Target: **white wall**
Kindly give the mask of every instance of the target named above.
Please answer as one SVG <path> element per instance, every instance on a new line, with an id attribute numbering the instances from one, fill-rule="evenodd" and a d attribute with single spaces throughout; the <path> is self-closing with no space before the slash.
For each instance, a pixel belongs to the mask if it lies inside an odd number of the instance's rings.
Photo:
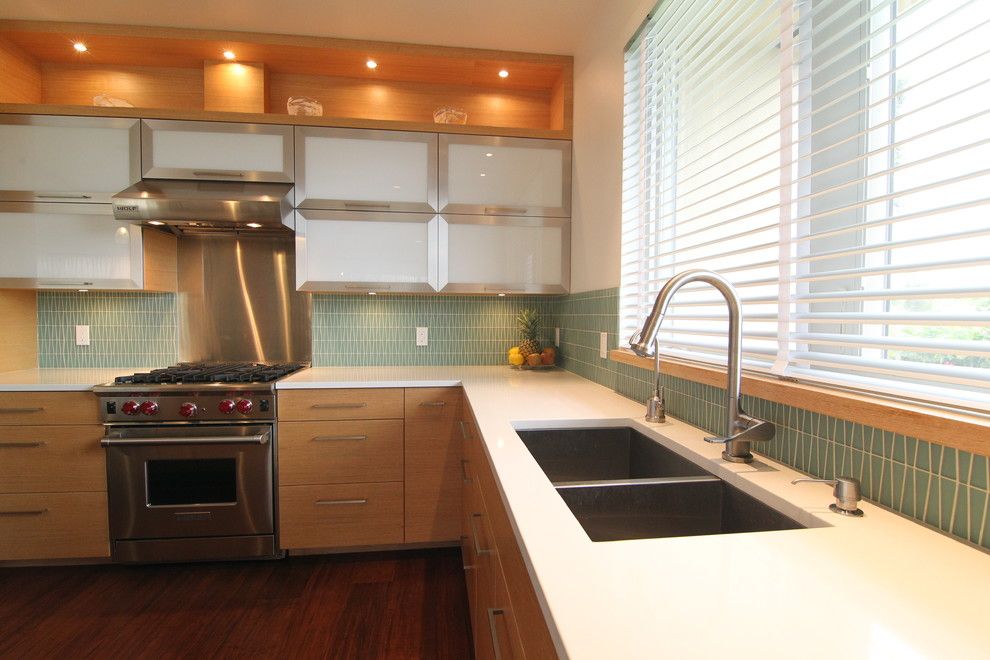
<path id="1" fill-rule="evenodd" d="M 657 0 L 613 0 L 600 3 L 598 13 L 575 52 L 574 137 L 572 219 L 572 293 L 619 286 L 620 276 L 621 184 L 623 80 L 623 48 Z"/>

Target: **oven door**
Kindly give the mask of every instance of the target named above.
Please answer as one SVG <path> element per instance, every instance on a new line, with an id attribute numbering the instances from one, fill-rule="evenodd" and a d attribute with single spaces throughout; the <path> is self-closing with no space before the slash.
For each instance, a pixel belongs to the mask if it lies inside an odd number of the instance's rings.
<path id="1" fill-rule="evenodd" d="M 273 468 L 272 427 L 268 425 L 218 426 L 131 428 L 114 428 L 100 442 L 107 450 L 108 490 L 111 536 L 116 541 L 122 540 L 241 536 L 273 534 Z"/>

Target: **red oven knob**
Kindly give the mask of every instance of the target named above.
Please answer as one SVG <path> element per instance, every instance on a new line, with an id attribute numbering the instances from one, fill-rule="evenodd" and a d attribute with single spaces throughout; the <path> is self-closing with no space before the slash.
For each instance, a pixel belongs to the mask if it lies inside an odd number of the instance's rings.
<path id="1" fill-rule="evenodd" d="M 222 413 L 229 414 L 233 413 L 235 409 L 235 404 L 233 400 L 226 399 L 219 402 L 218 406 L 218 410 Z"/>
<path id="2" fill-rule="evenodd" d="M 122 403 L 121 410 L 124 414 L 133 416 L 138 414 L 140 410 L 138 403 L 132 400 Z"/>
<path id="3" fill-rule="evenodd" d="M 190 418 L 196 415 L 198 411 L 198 407 L 195 403 L 187 402 L 180 405 L 179 412 L 183 417 Z"/>
<path id="4" fill-rule="evenodd" d="M 246 399 L 241 399 L 237 401 L 236 406 L 237 411 L 243 414 L 249 414 L 253 408 L 253 401 Z"/>
<path id="5" fill-rule="evenodd" d="M 140 404 L 140 412 L 147 416 L 151 416 L 157 414 L 159 410 L 159 406 L 156 402 L 152 401 L 146 401 Z"/>

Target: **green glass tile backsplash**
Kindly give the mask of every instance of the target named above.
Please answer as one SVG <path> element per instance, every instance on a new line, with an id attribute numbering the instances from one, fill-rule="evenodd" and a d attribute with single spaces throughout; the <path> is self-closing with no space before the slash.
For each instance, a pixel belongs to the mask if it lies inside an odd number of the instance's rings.
<path id="1" fill-rule="evenodd" d="M 774 422 L 778 433 L 770 444 L 754 448 L 767 456 L 817 477 L 854 476 L 862 481 L 864 497 L 958 538 L 990 550 L 990 507 L 988 503 L 988 458 L 921 440 L 750 396 L 743 396 L 743 408 L 752 415 Z M 608 289 L 560 297 L 556 302 L 555 321 L 561 329 L 561 364 L 567 369 L 642 402 L 652 391 L 652 371 L 599 358 L 599 332 L 609 332 L 609 348 L 627 344 L 617 338 L 618 289 Z M 722 432 L 724 389 L 666 376 L 662 377 L 669 414 L 712 433 Z"/>
<path id="2" fill-rule="evenodd" d="M 39 291 L 37 300 L 39 367 L 63 368 L 78 367 L 88 368 L 117 367 L 163 366 L 176 362 L 178 338 L 175 294 L 168 293 Z M 75 325 L 90 325 L 90 346 L 75 346 Z"/>

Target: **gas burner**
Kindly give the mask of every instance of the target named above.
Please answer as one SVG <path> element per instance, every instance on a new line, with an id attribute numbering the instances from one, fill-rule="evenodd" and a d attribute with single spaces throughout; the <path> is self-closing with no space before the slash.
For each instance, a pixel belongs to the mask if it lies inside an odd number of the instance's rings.
<path id="1" fill-rule="evenodd" d="M 209 383 L 268 383 L 305 367 L 305 363 L 291 363 L 265 364 L 245 362 L 219 363 L 181 363 L 167 368 L 117 377 L 114 383 L 121 384 L 186 384 Z"/>

